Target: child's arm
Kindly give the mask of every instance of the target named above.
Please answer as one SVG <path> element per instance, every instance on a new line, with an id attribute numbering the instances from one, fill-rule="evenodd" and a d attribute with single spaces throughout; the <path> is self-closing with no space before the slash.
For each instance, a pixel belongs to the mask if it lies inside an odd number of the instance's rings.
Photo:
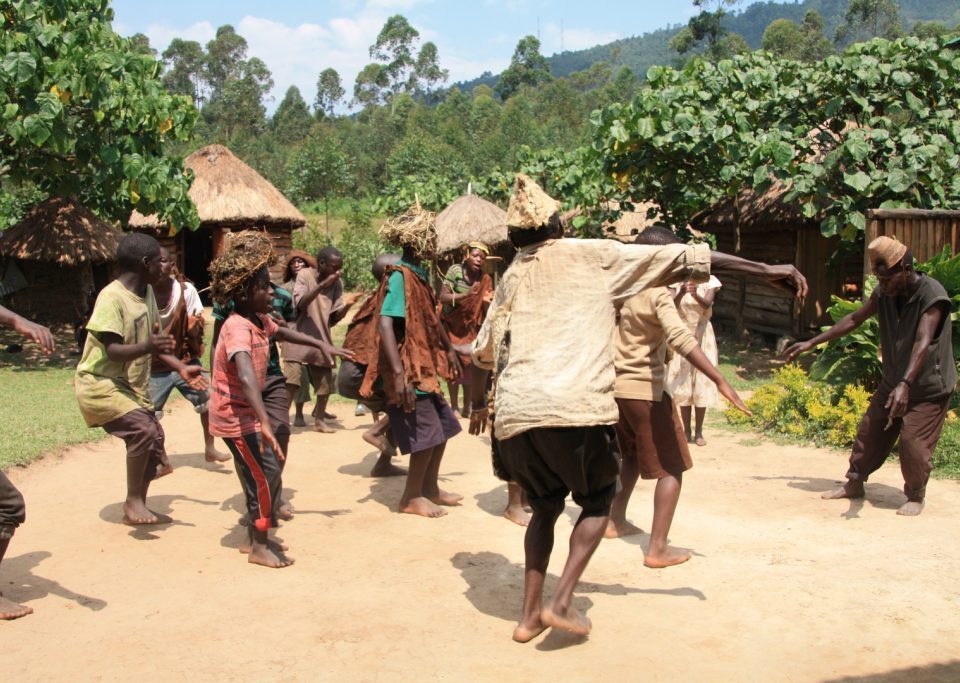
<path id="1" fill-rule="evenodd" d="M 275 337 L 283 341 L 300 345 L 312 346 L 331 355 L 354 360 L 353 352 L 347 349 L 336 347 L 321 340 L 297 331 L 287 327 L 278 326 L 277 330 L 274 334 Z"/>
<path id="2" fill-rule="evenodd" d="M 329 320 L 329 325 L 332 327 L 345 318 L 347 314 L 352 307 L 360 298 L 361 294 L 357 293 L 353 293 L 344 296 L 344 306 L 330 315 Z"/>
<path id="3" fill-rule="evenodd" d="M 253 408 L 261 427 L 261 434 L 263 441 L 273 449 L 280 461 L 284 460 L 285 456 L 270 426 L 269 418 L 262 400 L 261 392 L 250 354 L 245 351 L 239 351 L 233 355 L 232 361 L 236 364 L 238 375 L 246 401 Z"/>
<path id="4" fill-rule="evenodd" d="M 26 319 L 4 307 L 0 305 L 0 325 L 14 329 L 17 333 L 34 341 L 47 353 L 52 353 L 55 349 L 55 341 L 49 329 L 43 326 Z"/>
<path id="5" fill-rule="evenodd" d="M 209 382 L 202 374 L 202 367 L 199 365 L 188 365 L 172 354 L 157 354 L 158 358 L 178 372 L 191 388 L 202 391 L 209 387 Z"/>
<path id="6" fill-rule="evenodd" d="M 458 356 L 443 324 L 439 323 L 439 333 L 441 342 L 445 350 L 447 357 L 448 365 L 452 374 L 451 380 L 455 381 L 459 381 L 462 375 L 461 365 Z"/>
<path id="7" fill-rule="evenodd" d="M 379 322 L 379 329 L 381 337 L 381 348 L 385 354 L 387 362 L 385 381 L 392 382 L 396 394 L 401 397 L 401 406 L 405 412 L 413 412 L 415 408 L 415 394 L 413 386 L 406 383 L 404 371 L 394 330 L 394 318 L 386 315 L 381 315 Z"/>
<path id="8" fill-rule="evenodd" d="M 173 336 L 168 334 L 160 334 L 160 328 L 159 323 L 155 323 L 152 332 L 144 342 L 129 344 L 124 344 L 121 335 L 111 332 L 103 332 L 91 331 L 103 344 L 108 358 L 113 361 L 126 363 L 147 354 L 162 355 L 172 353 L 175 349 L 175 341 Z"/>
<path id="9" fill-rule="evenodd" d="M 751 411 L 747 408 L 737 393 L 718 370 L 710 361 L 703 352 L 698 344 L 689 353 L 685 355 L 686 360 L 695 368 L 701 372 L 717 385 L 719 392 L 726 398 L 739 410 L 748 416 L 752 415 Z"/>

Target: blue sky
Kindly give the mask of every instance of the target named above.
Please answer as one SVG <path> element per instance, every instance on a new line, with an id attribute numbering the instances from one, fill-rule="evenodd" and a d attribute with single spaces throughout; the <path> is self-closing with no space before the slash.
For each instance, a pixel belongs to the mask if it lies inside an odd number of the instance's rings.
<path id="1" fill-rule="evenodd" d="M 275 83 L 268 109 L 272 111 L 290 85 L 297 85 L 309 104 L 313 101 L 317 76 L 325 67 L 337 68 L 349 96 L 357 73 L 369 61 L 368 50 L 387 17 L 402 13 L 421 34 L 421 41 L 432 40 L 438 47 L 441 66 L 450 71 L 450 82 L 473 78 L 488 70 L 497 73 L 508 65 L 517 41 L 525 35 L 539 33 L 543 55 L 584 48 L 686 22 L 695 10 L 690 0 L 642 0 L 611 2 L 524 0 L 334 0 L 325 1 L 175 0 L 148 3 L 143 0 L 113 0 L 115 30 L 122 35 L 147 34 L 153 47 L 162 53 L 174 36 L 206 43 L 220 25 L 231 24 L 249 43 L 248 55 L 261 58 L 272 72 Z M 756 0 L 745 0 L 742 8 Z"/>

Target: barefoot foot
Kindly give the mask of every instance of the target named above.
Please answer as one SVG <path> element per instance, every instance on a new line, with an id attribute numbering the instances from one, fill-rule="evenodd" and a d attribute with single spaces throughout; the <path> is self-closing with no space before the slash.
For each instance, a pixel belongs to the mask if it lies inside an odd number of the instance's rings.
<path id="1" fill-rule="evenodd" d="M 33 608 L 18 604 L 4 597 L 0 593 L 0 620 L 11 620 L 23 617 L 33 613 Z"/>
<path id="2" fill-rule="evenodd" d="M 388 455 L 385 460 L 382 456 L 371 470 L 371 477 L 383 477 L 402 476 L 407 474 L 407 470 L 391 463 Z"/>
<path id="3" fill-rule="evenodd" d="M 275 540 L 270 539 L 266 544 L 268 549 L 273 552 L 285 552 L 289 550 L 288 546 L 285 543 Z M 249 554 L 251 551 L 251 542 L 246 538 L 238 547 L 238 551 L 242 554 Z"/>
<path id="4" fill-rule="evenodd" d="M 145 507 L 142 501 L 138 500 L 128 500 L 122 505 L 123 515 L 122 521 L 125 524 L 133 526 L 140 525 L 149 525 L 163 523 L 160 517 Z M 169 517 L 161 516 L 166 517 L 166 521 L 172 521 Z"/>
<path id="5" fill-rule="evenodd" d="M 503 516 L 510 521 L 523 527 L 528 526 L 531 518 L 530 514 L 524 510 L 522 506 L 508 506 L 504 511 Z M 517 642 L 527 642 L 526 640 Z"/>
<path id="6" fill-rule="evenodd" d="M 319 419 L 315 421 L 313 428 L 315 432 L 324 433 L 333 433 L 336 431 L 328 425 L 327 425 L 325 421 Z"/>
<path id="7" fill-rule="evenodd" d="M 616 522 L 609 520 L 604 534 L 604 538 L 616 538 L 643 533 L 642 529 L 633 524 L 628 521 Z"/>
<path id="8" fill-rule="evenodd" d="M 464 497 L 460 494 L 439 490 L 436 495 L 428 496 L 429 500 L 438 505 L 451 506 L 459 506 Z"/>
<path id="9" fill-rule="evenodd" d="M 424 497 L 417 497 L 406 501 L 401 501 L 399 507 L 399 512 L 418 515 L 431 518 L 441 517 L 447 515 L 448 513 L 430 500 Z"/>
<path id="10" fill-rule="evenodd" d="M 706 445 L 707 443 L 705 439 L 702 435 L 699 435 L 695 437 L 694 442 L 698 447 L 702 447 Z"/>
<path id="11" fill-rule="evenodd" d="M 301 414 L 296 414 L 294 420 L 293 425 L 297 427 L 306 427 L 306 422 L 304 416 Z"/>
<path id="12" fill-rule="evenodd" d="M 289 502 L 281 501 L 281 503 L 278 507 L 277 513 L 277 517 L 285 521 L 289 521 L 293 519 L 294 515 L 294 507 Z"/>
<path id="13" fill-rule="evenodd" d="M 848 481 L 846 484 L 836 489 L 823 493 L 820 498 L 829 500 L 834 499 L 845 499 L 843 498 L 854 499 L 864 497 L 864 489 L 862 483 L 854 481 Z"/>
<path id="14" fill-rule="evenodd" d="M 690 552 L 684 549 L 674 548 L 670 546 L 666 546 L 662 552 L 656 553 L 647 552 L 644 558 L 644 565 L 649 568 L 654 568 L 658 569 L 681 564 L 689 560 L 693 556 Z"/>
<path id="15" fill-rule="evenodd" d="M 174 470 L 172 466 L 168 463 L 166 464 L 162 464 L 157 467 L 155 474 L 155 479 L 172 474 Z"/>
<path id="16" fill-rule="evenodd" d="M 232 459 L 232 455 L 218 451 L 214 448 L 205 449 L 205 461 L 210 463 L 217 462 L 226 462 Z"/>
<path id="17" fill-rule="evenodd" d="M 323 417 L 326 420 L 337 420 L 337 416 L 335 414 L 328 412 L 324 412 Z"/>
<path id="18" fill-rule="evenodd" d="M 923 501 L 906 501 L 897 511 L 897 515 L 908 516 L 917 516 L 922 512 L 924 505 Z"/>
<path id="19" fill-rule="evenodd" d="M 280 548 L 272 549 L 266 544 L 254 542 L 251 546 L 248 556 L 248 562 L 271 568 L 283 568 L 294 564 L 294 560 L 286 556 Z"/>
<path id="20" fill-rule="evenodd" d="M 574 607 L 570 606 L 564 612 L 560 612 L 557 608 L 551 607 L 546 607 L 542 608 L 540 617 L 543 624 L 548 627 L 555 628 L 579 635 L 587 635 L 590 631 L 592 627 L 591 621 L 585 616 L 580 614 Z"/>
<path id="21" fill-rule="evenodd" d="M 516 628 L 514 629 L 512 638 L 515 642 L 522 643 L 527 643 L 544 631 L 546 627 L 538 617 L 534 622 L 530 623 L 521 622 L 517 624 Z"/>

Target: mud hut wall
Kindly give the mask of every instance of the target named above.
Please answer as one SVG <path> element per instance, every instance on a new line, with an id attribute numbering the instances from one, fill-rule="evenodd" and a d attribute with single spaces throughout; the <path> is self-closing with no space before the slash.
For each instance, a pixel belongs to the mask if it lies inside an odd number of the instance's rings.
<path id="1" fill-rule="evenodd" d="M 73 324 L 85 319 L 88 305 L 93 303 L 87 300 L 94 287 L 93 267 L 88 263 L 75 266 L 61 266 L 45 262 L 16 260 L 15 262 L 27 282 L 27 286 L 11 294 L 3 300 L 3 304 L 17 313 L 46 325 Z"/>
<path id="2" fill-rule="evenodd" d="M 909 246 L 916 261 L 924 261 L 941 252 L 945 246 L 949 245 L 954 255 L 960 252 L 960 211 L 925 211 L 905 209 L 868 211 L 868 220 L 866 244 L 880 236 L 894 237 Z M 864 278 L 873 271 L 864 250 L 863 269 Z"/>

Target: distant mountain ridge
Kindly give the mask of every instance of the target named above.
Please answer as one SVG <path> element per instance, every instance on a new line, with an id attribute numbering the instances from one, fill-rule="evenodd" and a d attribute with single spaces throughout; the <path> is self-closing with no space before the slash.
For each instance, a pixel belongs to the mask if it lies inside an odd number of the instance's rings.
<path id="1" fill-rule="evenodd" d="M 565 77 L 574 72 L 588 69 L 592 64 L 603 61 L 610 63 L 616 70 L 627 65 L 641 80 L 652 65 L 671 65 L 677 56 L 669 47 L 669 41 L 685 26 L 681 24 L 577 51 L 566 51 L 547 57 L 554 77 Z M 830 39 L 843 20 L 849 0 L 805 0 L 801 2 L 758 2 L 726 18 L 725 25 L 730 31 L 742 35 L 751 48 L 756 49 L 760 46 L 764 30 L 774 20 L 783 18 L 799 22 L 808 10 L 814 9 L 825 18 L 825 33 Z M 960 23 L 960 4 L 955 0 L 899 0 L 902 27 L 908 32 L 917 21 L 940 21 L 952 27 Z M 495 86 L 500 75 L 486 72 L 477 78 L 452 84 L 462 90 L 469 91 L 480 85 Z"/>

